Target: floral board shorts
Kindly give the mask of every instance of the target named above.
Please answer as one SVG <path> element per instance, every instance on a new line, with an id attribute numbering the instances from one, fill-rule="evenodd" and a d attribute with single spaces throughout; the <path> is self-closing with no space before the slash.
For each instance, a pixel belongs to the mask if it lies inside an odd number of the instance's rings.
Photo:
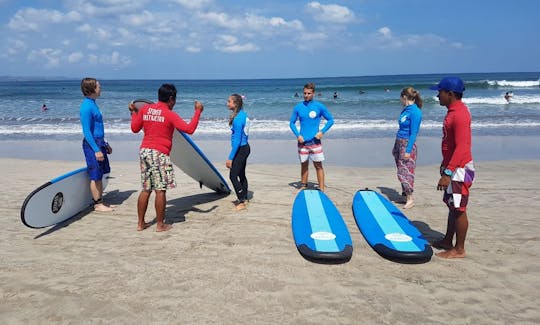
<path id="1" fill-rule="evenodd" d="M 147 191 L 158 190 L 164 190 L 171 189 L 176 187 L 176 183 L 174 175 L 174 170 L 169 156 L 154 149 L 141 148 L 139 153 L 141 173 L 141 180 L 142 188 Z"/>
<path id="2" fill-rule="evenodd" d="M 468 202 L 469 194 L 469 190 L 472 185 L 475 175 L 475 171 L 473 161 L 471 161 L 461 168 L 456 168 L 452 177 L 451 183 L 448 187 L 443 196 L 443 200 L 451 210 L 455 210 L 465 212 Z"/>

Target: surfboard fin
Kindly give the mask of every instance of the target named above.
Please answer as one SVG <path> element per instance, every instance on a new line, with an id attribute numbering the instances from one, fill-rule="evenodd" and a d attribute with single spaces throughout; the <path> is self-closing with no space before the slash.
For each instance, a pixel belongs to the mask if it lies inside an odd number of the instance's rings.
<path id="1" fill-rule="evenodd" d="M 204 183 L 200 181 L 199 184 L 200 185 L 200 189 L 202 189 L 203 184 Z"/>

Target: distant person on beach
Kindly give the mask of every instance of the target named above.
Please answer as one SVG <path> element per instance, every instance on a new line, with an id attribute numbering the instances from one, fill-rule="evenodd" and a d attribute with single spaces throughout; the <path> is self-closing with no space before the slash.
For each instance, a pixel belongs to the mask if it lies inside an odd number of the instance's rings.
<path id="1" fill-rule="evenodd" d="M 513 96 L 513 92 L 509 91 L 511 92 L 506 92 L 504 96 L 504 99 L 508 102 L 506 103 L 510 103 L 511 99 Z"/>
<path id="2" fill-rule="evenodd" d="M 229 127 L 231 127 L 231 148 L 226 165 L 230 172 L 229 176 L 238 199 L 235 203 L 235 210 L 246 210 L 248 201 L 248 181 L 246 175 L 246 171 L 247 159 L 250 154 L 250 147 L 248 140 L 250 121 L 246 113 L 243 109 L 243 101 L 241 96 L 237 94 L 233 94 L 228 98 L 227 107 L 231 112 L 229 119 Z"/>
<path id="3" fill-rule="evenodd" d="M 194 114 L 188 124 L 177 114 L 172 110 L 176 103 L 177 90 L 173 84 L 162 84 L 158 91 L 158 103 L 148 104 L 137 110 L 132 101 L 128 107 L 131 113 L 131 131 L 138 134 L 142 129 L 144 133 L 139 152 L 142 190 L 139 195 L 137 204 L 138 220 L 138 232 L 145 229 L 151 225 L 145 222 L 145 216 L 152 191 L 155 191 L 156 232 L 169 231 L 173 226 L 165 223 L 166 191 L 176 187 L 175 175 L 170 156 L 174 129 L 193 135 L 198 125 L 201 114 L 204 108 L 200 102 L 195 101 L 194 108 Z"/>
<path id="4" fill-rule="evenodd" d="M 429 89 L 438 90 L 438 98 L 441 106 L 447 106 L 447 112 L 443 124 L 443 135 L 441 147 L 443 159 L 440 168 L 440 177 L 436 189 L 444 191 L 443 198 L 449 209 L 446 234 L 443 239 L 432 243 L 433 247 L 445 250 L 436 255 L 443 258 L 461 258 L 466 256 L 464 245 L 468 228 L 468 218 L 466 210 L 469 197 L 469 190 L 474 180 L 475 172 L 471 150 L 471 115 L 468 108 L 462 101 L 462 96 L 465 89 L 462 79 L 456 77 L 445 77 L 436 85 Z M 454 234 L 456 238 L 455 246 L 453 244 Z"/>
<path id="5" fill-rule="evenodd" d="M 84 78 L 81 82 L 81 89 L 82 93 L 85 97 L 80 106 L 80 119 L 84 138 L 82 146 L 86 161 L 88 173 L 90 180 L 90 188 L 93 200 L 93 206 L 95 211 L 100 212 L 112 212 L 114 207 L 104 202 L 102 197 L 103 191 L 102 179 L 104 175 L 110 173 L 110 166 L 108 158 L 108 154 L 112 154 L 112 148 L 105 140 L 104 126 L 102 113 L 96 103 L 96 99 L 101 95 L 101 87 L 99 81 L 93 78 Z"/>
<path id="6" fill-rule="evenodd" d="M 414 201 L 413 197 L 417 151 L 416 139 L 419 131 L 422 118 L 422 114 L 421 109 L 423 105 L 423 101 L 418 91 L 412 87 L 407 87 L 402 90 L 400 99 L 403 109 L 400 114 L 398 122 L 399 126 L 394 146 L 392 151 L 397 169 L 397 177 L 401 184 L 403 196 L 406 196 L 406 202 L 403 208 L 408 209 L 414 207 Z"/>
<path id="7" fill-rule="evenodd" d="M 47 111 L 48 109 L 46 105 L 47 104 L 43 104 L 41 110 L 43 112 Z"/>
<path id="8" fill-rule="evenodd" d="M 290 127 L 297 139 L 297 143 L 299 157 L 301 164 L 301 181 L 300 188 L 303 189 L 307 188 L 308 182 L 308 176 L 309 160 L 312 159 L 316 172 L 320 191 L 325 191 L 324 172 L 322 163 L 325 159 L 322 146 L 321 139 L 334 123 L 332 116 L 325 105 L 313 99 L 315 92 L 315 83 L 308 83 L 304 86 L 303 93 L 304 101 L 299 103 L 294 108 L 290 120 Z M 320 130 L 321 117 L 326 120 L 324 127 Z M 300 121 L 300 130 L 296 129 L 296 121 Z"/>

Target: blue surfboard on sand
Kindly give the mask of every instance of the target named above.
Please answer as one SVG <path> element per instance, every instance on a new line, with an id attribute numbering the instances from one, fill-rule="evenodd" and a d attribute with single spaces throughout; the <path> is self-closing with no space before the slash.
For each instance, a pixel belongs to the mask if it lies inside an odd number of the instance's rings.
<path id="1" fill-rule="evenodd" d="M 30 193 L 26 198 L 21 207 L 21 220 L 26 227 L 35 228 L 41 228 L 48 227 L 69 219 L 77 215 L 88 208 L 93 205 L 92 195 L 90 189 L 90 181 L 86 167 L 66 173 L 47 182 Z M 109 174 L 105 174 L 102 180 L 104 189 L 106 188 Z"/>
<path id="2" fill-rule="evenodd" d="M 357 191 L 354 197 L 352 207 L 353 212 L 357 225 L 359 229 L 370 246 L 380 255 L 385 258 L 396 262 L 407 263 L 422 263 L 427 262 L 431 259 L 433 252 L 431 247 L 427 241 L 420 232 L 399 209 L 383 196 L 380 193 L 366 189 Z"/>
<path id="3" fill-rule="evenodd" d="M 324 193 L 318 190 L 302 190 L 297 195 L 294 201 L 292 212 L 292 230 L 294 239 L 298 250 L 302 256 L 311 261 L 319 263 L 343 263 L 349 261 L 352 255 L 353 250 L 351 237 L 344 221 L 336 207 Z"/>

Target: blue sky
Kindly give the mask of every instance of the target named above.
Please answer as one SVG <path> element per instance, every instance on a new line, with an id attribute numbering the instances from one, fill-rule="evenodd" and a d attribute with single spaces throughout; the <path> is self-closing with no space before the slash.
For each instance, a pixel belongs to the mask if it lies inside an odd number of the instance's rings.
<path id="1" fill-rule="evenodd" d="M 433 73 L 540 71 L 540 42 L 538 16 L 540 12 L 540 1 L 460 0 L 445 3 L 431 0 L 368 0 L 332 1 L 230 0 L 0 0 L 0 76 L 60 76 L 78 78 L 85 76 L 110 79 L 221 79 L 356 76 L 398 74 Z"/>

